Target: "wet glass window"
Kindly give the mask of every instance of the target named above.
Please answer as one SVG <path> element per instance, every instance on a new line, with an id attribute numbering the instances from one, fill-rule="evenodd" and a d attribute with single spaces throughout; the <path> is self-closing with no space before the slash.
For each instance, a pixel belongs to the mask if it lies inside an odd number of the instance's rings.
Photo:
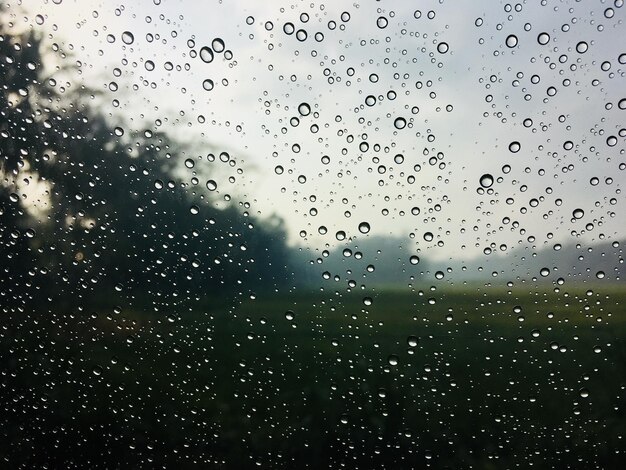
<path id="1" fill-rule="evenodd" d="M 482 468 L 620 468 L 626 463 L 626 286 L 624 276 L 626 151 L 626 9 L 623 0 L 503 2 L 403 1 L 332 2 L 145 0 L 137 1 L 5 0 L 0 7 L 0 467 L 10 469 L 55 468 Z"/>

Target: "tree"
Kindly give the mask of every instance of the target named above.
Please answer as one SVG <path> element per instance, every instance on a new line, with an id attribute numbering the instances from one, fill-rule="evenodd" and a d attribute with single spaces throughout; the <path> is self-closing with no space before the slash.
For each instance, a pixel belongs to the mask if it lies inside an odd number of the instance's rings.
<path id="1" fill-rule="evenodd" d="M 0 157 L 2 173 L 0 188 L 0 256 L 9 261 L 3 268 L 0 290 L 4 305 L 23 308 L 27 303 L 63 305 L 67 307 L 104 305 L 128 302 L 142 308 L 173 307 L 211 297 L 240 294 L 260 289 L 281 287 L 290 281 L 290 270 L 283 226 L 279 223 L 273 226 L 241 213 L 232 204 L 224 210 L 217 208 L 207 192 L 177 180 L 172 162 L 190 151 L 164 134 L 152 131 L 122 131 L 123 123 L 114 126 L 89 103 L 89 89 L 68 97 L 56 92 L 54 78 L 45 78 L 42 62 L 43 44 L 35 33 L 15 34 L 2 25 L 0 32 Z M 33 201 L 33 187 L 45 192 L 37 201 Z"/>

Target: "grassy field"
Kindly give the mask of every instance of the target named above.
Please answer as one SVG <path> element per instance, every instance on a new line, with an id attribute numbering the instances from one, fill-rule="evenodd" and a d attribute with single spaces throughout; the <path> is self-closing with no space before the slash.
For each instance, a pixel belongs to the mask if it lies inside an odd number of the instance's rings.
<path id="1" fill-rule="evenodd" d="M 626 382 L 626 290 L 620 286 L 576 286 L 556 293 L 551 285 L 512 289 L 474 286 L 419 291 L 341 292 L 325 291 L 280 295 L 268 293 L 231 305 L 194 302 L 160 314 L 120 309 L 86 309 L 70 313 L 29 312 L 4 316 L 0 350 L 3 374 L 0 454 L 7 468 L 161 468 L 427 468 L 620 468 L 626 461 L 624 402 Z"/>

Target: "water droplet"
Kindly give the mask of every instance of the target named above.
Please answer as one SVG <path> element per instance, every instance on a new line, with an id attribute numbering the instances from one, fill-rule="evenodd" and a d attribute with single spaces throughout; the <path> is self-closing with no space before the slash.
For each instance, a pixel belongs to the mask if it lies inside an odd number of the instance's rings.
<path id="1" fill-rule="evenodd" d="M 399 362 L 399 357 L 396 355 L 393 354 L 388 357 L 388 361 L 389 365 L 393 366 L 397 366 Z"/>
<path id="2" fill-rule="evenodd" d="M 505 43 L 507 47 L 512 48 L 516 47 L 518 43 L 518 39 L 516 35 L 510 34 L 506 39 Z"/>
<path id="3" fill-rule="evenodd" d="M 581 219 L 584 215 L 584 211 L 580 208 L 578 208 L 573 211 L 573 218 L 579 220 L 577 219 Z"/>
<path id="4" fill-rule="evenodd" d="M 488 188 L 492 186 L 494 182 L 494 177 L 490 174 L 483 174 L 480 178 L 480 185 L 484 188 Z"/>
<path id="5" fill-rule="evenodd" d="M 362 222 L 358 225 L 358 229 L 361 233 L 366 234 L 370 231 L 370 224 L 367 222 Z"/>
<path id="6" fill-rule="evenodd" d="M 418 338 L 415 336 L 412 335 L 407 338 L 407 342 L 410 347 L 416 347 L 418 344 Z"/>
<path id="7" fill-rule="evenodd" d="M 311 110 L 310 106 L 306 103 L 301 103 L 298 107 L 298 112 L 299 112 L 301 116 L 307 116 L 310 114 Z"/>
<path id="8" fill-rule="evenodd" d="M 372 298 L 368 297 L 365 297 L 363 300 L 363 304 L 367 306 L 371 306 L 373 303 L 373 302 Z"/>
<path id="9" fill-rule="evenodd" d="M 378 28 L 383 29 L 387 27 L 388 23 L 388 21 L 386 17 L 381 16 L 380 18 L 379 16 L 376 22 Z"/>
<path id="10" fill-rule="evenodd" d="M 550 36 L 547 32 L 543 32 L 538 35 L 537 40 L 540 45 L 547 45 L 550 40 Z"/>
<path id="11" fill-rule="evenodd" d="M 425 241 L 430 242 L 434 239 L 434 236 L 432 232 L 428 232 L 424 233 L 423 237 Z"/>
<path id="12" fill-rule="evenodd" d="M 540 275 L 543 277 L 547 277 L 550 273 L 550 269 L 546 267 L 545 267 L 540 270 Z"/>
<path id="13" fill-rule="evenodd" d="M 128 31 L 124 31 L 122 34 L 121 38 L 124 43 L 125 44 L 129 45 L 133 44 L 134 40 L 134 36 L 132 33 Z"/>
<path id="14" fill-rule="evenodd" d="M 576 47 L 576 51 L 581 54 L 585 53 L 588 49 L 588 43 L 584 41 L 581 41 L 577 43 Z"/>
<path id="15" fill-rule="evenodd" d="M 293 311 L 289 310 L 285 312 L 285 318 L 289 321 L 293 321 L 295 317 L 295 315 Z"/>
<path id="16" fill-rule="evenodd" d="M 214 38 L 212 42 L 211 46 L 213 50 L 217 53 L 220 53 L 224 51 L 225 47 L 224 41 L 220 38 Z"/>
<path id="17" fill-rule="evenodd" d="M 206 182 L 206 187 L 211 191 L 215 191 L 217 188 L 217 183 L 213 180 L 211 179 Z"/>
<path id="18" fill-rule="evenodd" d="M 418 256 L 414 255 L 412 255 L 409 260 L 411 265 L 416 265 L 418 264 L 420 260 Z"/>
<path id="19" fill-rule="evenodd" d="M 156 181 L 155 179 L 154 185 L 156 189 L 161 190 L 164 186 L 163 182 L 161 180 L 157 179 Z"/>
<path id="20" fill-rule="evenodd" d="M 209 47 L 205 46 L 200 49 L 200 50 L 199 54 L 202 61 L 206 63 L 210 63 L 212 62 L 214 58 L 214 54 L 213 50 Z"/>
<path id="21" fill-rule="evenodd" d="M 370 107 L 375 105 L 376 103 L 376 98 L 372 95 L 368 95 L 365 100 L 365 104 Z"/>
<path id="22" fill-rule="evenodd" d="M 605 273 L 603 271 L 599 271 L 596 273 L 596 277 L 599 279 L 603 279 L 605 277 Z"/>
<path id="23" fill-rule="evenodd" d="M 588 398 L 589 396 L 589 390 L 586 388 L 581 388 L 579 391 L 579 393 L 580 397 L 584 398 Z"/>
<path id="24" fill-rule="evenodd" d="M 521 144 L 517 141 L 514 141 L 509 144 L 509 150 L 511 153 L 515 153 L 519 152 L 521 148 Z"/>
<path id="25" fill-rule="evenodd" d="M 444 54 L 448 52 L 449 48 L 448 44 L 445 42 L 440 42 L 437 46 L 437 51 L 442 54 Z"/>
<path id="26" fill-rule="evenodd" d="M 214 86 L 214 83 L 212 79 L 205 79 L 202 84 L 203 88 L 207 91 L 209 91 L 213 90 Z"/>
<path id="27" fill-rule="evenodd" d="M 405 128 L 406 126 L 406 121 L 403 117 L 399 117 L 394 120 L 394 127 L 399 130 Z"/>
<path id="28" fill-rule="evenodd" d="M 616 136 L 609 136 L 608 138 L 607 136 L 606 142 L 609 147 L 612 147 L 616 145 L 618 141 L 618 140 Z"/>
<path id="29" fill-rule="evenodd" d="M 295 28 L 293 24 L 294 23 L 288 22 L 286 23 L 285 23 L 283 27 L 283 32 L 284 30 L 285 34 L 290 35 L 294 33 L 295 32 Z"/>

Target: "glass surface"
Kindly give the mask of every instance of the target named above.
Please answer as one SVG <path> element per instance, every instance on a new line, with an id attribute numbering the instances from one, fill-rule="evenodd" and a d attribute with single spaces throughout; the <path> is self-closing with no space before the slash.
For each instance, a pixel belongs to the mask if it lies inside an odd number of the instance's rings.
<path id="1" fill-rule="evenodd" d="M 16 468 L 622 468 L 626 463 L 626 285 L 624 281 L 626 138 L 626 33 L 624 0 L 503 2 L 436 1 L 292 2 L 161 0 L 122 2 L 51 0 L 6 1 L 0 7 L 0 468 Z"/>

